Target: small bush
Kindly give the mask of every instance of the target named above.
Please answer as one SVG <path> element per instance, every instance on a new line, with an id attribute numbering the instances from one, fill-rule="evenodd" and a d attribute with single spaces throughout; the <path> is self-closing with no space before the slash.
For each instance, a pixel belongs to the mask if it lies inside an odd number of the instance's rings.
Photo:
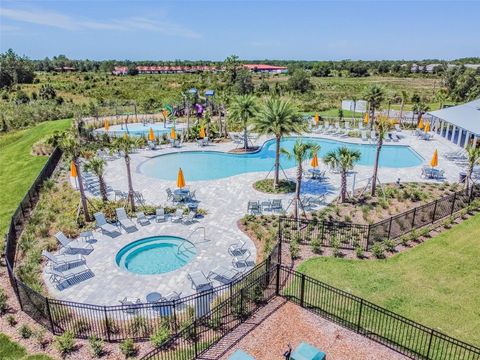
<path id="1" fill-rule="evenodd" d="M 290 241 L 290 248 L 291 258 L 294 260 L 298 258 L 299 256 L 300 249 L 298 241 L 296 238 L 295 238 Z"/>
<path id="2" fill-rule="evenodd" d="M 37 342 L 43 350 L 46 347 L 49 341 L 48 340 L 46 337 L 46 329 L 44 328 L 39 328 L 35 333 L 34 335 Z"/>
<path id="3" fill-rule="evenodd" d="M 387 239 L 383 241 L 383 245 L 386 251 L 390 252 L 394 252 L 396 244 L 395 244 L 394 240 L 390 239 Z"/>
<path id="4" fill-rule="evenodd" d="M 0 288 L 0 315 L 3 315 L 8 311 L 9 307 L 7 303 L 7 299 L 8 299 L 7 295 L 4 293 L 3 289 Z"/>
<path id="5" fill-rule="evenodd" d="M 341 257 L 342 255 L 342 253 L 340 249 L 340 242 L 337 237 L 333 237 L 330 241 L 330 243 L 334 257 Z"/>
<path id="6" fill-rule="evenodd" d="M 371 252 L 372 250 L 372 253 L 376 258 L 381 259 L 385 258 L 385 250 L 382 244 L 380 243 L 375 243 L 372 247 Z"/>
<path id="7" fill-rule="evenodd" d="M 88 338 L 88 341 L 91 348 L 92 354 L 94 357 L 98 358 L 102 356 L 104 352 L 104 344 L 103 340 L 100 339 L 93 335 Z"/>
<path id="8" fill-rule="evenodd" d="M 164 342 L 168 340 L 170 336 L 170 332 L 168 327 L 164 325 L 163 325 L 150 337 L 150 341 L 153 347 L 157 348 L 161 346 Z"/>
<path id="9" fill-rule="evenodd" d="M 355 249 L 355 253 L 357 258 L 361 259 L 364 258 L 364 251 L 362 247 L 360 246 L 356 246 Z"/>
<path id="10" fill-rule="evenodd" d="M 400 238 L 400 243 L 404 246 L 408 246 L 409 241 L 409 237 L 405 235 Z"/>
<path id="11" fill-rule="evenodd" d="M 66 331 L 61 335 L 56 337 L 55 340 L 55 346 L 58 351 L 63 355 L 65 355 L 74 351 L 75 347 L 74 336 L 72 332 L 68 331 Z"/>
<path id="12" fill-rule="evenodd" d="M 320 254 L 322 253 L 321 240 L 318 238 L 320 237 L 315 237 L 311 242 L 312 251 L 316 254 Z"/>
<path id="13" fill-rule="evenodd" d="M 6 320 L 9 325 L 13 327 L 14 326 L 18 323 L 17 322 L 14 316 L 12 315 L 8 315 L 6 318 Z"/>
<path id="14" fill-rule="evenodd" d="M 33 335 L 33 331 L 32 330 L 28 325 L 25 324 L 21 326 L 19 330 L 19 334 L 20 334 L 22 338 L 27 339 L 31 337 Z"/>
<path id="15" fill-rule="evenodd" d="M 126 339 L 120 343 L 120 349 L 121 353 L 125 356 L 125 358 L 133 357 L 135 356 L 137 351 L 133 341 L 132 339 Z"/>

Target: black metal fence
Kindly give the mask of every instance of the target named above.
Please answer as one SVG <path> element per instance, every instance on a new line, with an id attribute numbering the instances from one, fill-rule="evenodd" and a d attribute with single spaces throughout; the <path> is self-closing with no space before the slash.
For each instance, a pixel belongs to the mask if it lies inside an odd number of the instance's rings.
<path id="1" fill-rule="evenodd" d="M 359 246 L 367 252 L 373 244 L 389 239 L 395 239 L 407 233 L 446 218 L 467 207 L 472 200 L 480 196 L 480 189 L 478 185 L 467 190 L 461 190 L 431 202 L 373 224 L 366 225 L 335 221 L 295 219 L 283 217 L 279 223 L 280 228 L 279 233 L 283 242 L 295 241 L 302 244 L 332 247 L 338 247 L 344 249 L 354 249 Z"/>

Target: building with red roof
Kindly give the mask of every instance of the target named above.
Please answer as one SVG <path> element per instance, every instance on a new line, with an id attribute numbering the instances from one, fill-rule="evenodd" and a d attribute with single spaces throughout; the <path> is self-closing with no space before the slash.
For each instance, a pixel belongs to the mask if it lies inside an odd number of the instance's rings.
<path id="1" fill-rule="evenodd" d="M 251 72 L 272 73 L 286 73 L 288 72 L 288 68 L 283 66 L 279 66 L 264 64 L 244 64 L 244 67 L 251 71 Z"/>

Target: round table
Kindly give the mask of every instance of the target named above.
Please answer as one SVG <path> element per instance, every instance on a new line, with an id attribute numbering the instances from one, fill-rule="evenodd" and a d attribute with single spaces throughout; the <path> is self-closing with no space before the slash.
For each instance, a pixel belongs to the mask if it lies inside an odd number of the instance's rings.
<path id="1" fill-rule="evenodd" d="M 160 302 L 161 298 L 162 298 L 160 293 L 156 292 L 151 292 L 153 293 L 149 293 L 146 297 L 147 302 L 150 303 L 155 303 Z"/>

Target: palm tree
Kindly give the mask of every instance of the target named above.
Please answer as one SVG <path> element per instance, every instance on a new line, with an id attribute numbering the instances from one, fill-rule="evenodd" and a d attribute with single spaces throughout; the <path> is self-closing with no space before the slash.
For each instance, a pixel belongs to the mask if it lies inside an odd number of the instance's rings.
<path id="1" fill-rule="evenodd" d="M 439 109 L 442 109 L 445 104 L 446 100 L 447 102 L 448 96 L 447 91 L 444 89 L 440 89 L 435 95 L 435 99 L 439 104 Z"/>
<path id="2" fill-rule="evenodd" d="M 465 185 L 466 189 L 468 189 L 469 188 L 472 177 L 473 170 L 475 165 L 479 163 L 480 163 L 480 148 L 474 147 L 470 145 L 467 148 L 466 153 L 468 161 L 467 174 Z"/>
<path id="3" fill-rule="evenodd" d="M 406 102 L 409 98 L 408 93 L 404 90 L 402 90 L 400 95 L 401 101 L 400 113 L 399 120 L 401 125 L 402 117 L 403 117 L 404 107 Z"/>
<path id="4" fill-rule="evenodd" d="M 282 137 L 294 133 L 300 133 L 306 130 L 306 125 L 301 116 L 289 101 L 285 101 L 277 98 L 268 98 L 262 107 L 257 117 L 254 118 L 254 129 L 261 134 L 274 135 L 276 140 L 276 152 L 274 170 L 274 188 L 278 188 L 279 180 L 280 156 L 280 142 Z"/>
<path id="5" fill-rule="evenodd" d="M 106 186 L 103 175 L 104 175 L 106 161 L 99 157 L 94 157 L 84 164 L 84 171 L 94 173 L 98 177 L 101 196 L 104 202 L 108 201 Z"/>
<path id="6" fill-rule="evenodd" d="M 248 149 L 248 145 L 247 126 L 249 122 L 256 114 L 258 110 L 255 97 L 251 95 L 240 95 L 235 98 L 230 108 L 230 118 L 234 121 L 242 123 L 244 134 L 244 149 L 247 150 Z"/>
<path id="7" fill-rule="evenodd" d="M 329 165 L 333 168 L 339 169 L 341 174 L 341 201 L 342 203 L 346 201 L 347 187 L 347 172 L 353 169 L 355 163 L 359 161 L 361 157 L 360 151 L 356 150 L 350 150 L 347 146 L 343 146 L 339 148 L 326 154 L 324 158 L 324 162 Z"/>
<path id="8" fill-rule="evenodd" d="M 129 153 L 135 148 L 139 147 L 140 138 L 134 138 L 127 136 L 122 137 L 115 138 L 113 145 L 114 149 L 118 151 L 123 155 L 125 162 L 127 171 L 128 189 L 128 200 L 130 203 L 132 211 L 135 211 L 134 193 L 132 179 L 130 164 L 130 158 Z"/>
<path id="9" fill-rule="evenodd" d="M 388 131 L 390 131 L 393 125 L 391 121 L 386 117 L 381 116 L 374 123 L 375 129 L 377 133 L 378 140 L 377 141 L 376 154 L 374 166 L 373 171 L 372 180 L 371 195 L 375 197 L 378 170 L 380 153 L 383 145 L 383 140 L 385 136 L 387 136 Z"/>
<path id="10" fill-rule="evenodd" d="M 320 146 L 314 143 L 310 142 L 303 143 L 301 139 L 298 139 L 294 145 L 293 150 L 291 154 L 287 149 L 281 148 L 281 152 L 286 155 L 289 159 L 294 158 L 297 164 L 296 185 L 294 204 L 294 215 L 295 219 L 298 219 L 298 205 L 300 202 L 300 194 L 302 178 L 302 163 L 308 158 L 313 156 L 320 151 Z"/>
<path id="11" fill-rule="evenodd" d="M 367 100 L 368 101 L 370 109 L 370 116 L 371 120 L 370 125 L 371 123 L 370 128 L 373 129 L 373 125 L 375 118 L 375 111 L 380 105 L 383 100 L 384 100 L 385 92 L 383 88 L 375 84 L 374 84 L 370 86 L 369 87 L 364 94 L 365 100 Z"/>
<path id="12" fill-rule="evenodd" d="M 62 151 L 65 157 L 69 161 L 73 161 L 77 174 L 82 207 L 83 208 L 84 216 L 86 223 L 91 221 L 90 215 L 88 210 L 87 199 L 86 197 L 82 179 L 80 163 L 80 159 L 82 147 L 81 146 L 78 132 L 72 128 L 71 130 L 64 132 L 59 141 L 58 145 Z"/>

